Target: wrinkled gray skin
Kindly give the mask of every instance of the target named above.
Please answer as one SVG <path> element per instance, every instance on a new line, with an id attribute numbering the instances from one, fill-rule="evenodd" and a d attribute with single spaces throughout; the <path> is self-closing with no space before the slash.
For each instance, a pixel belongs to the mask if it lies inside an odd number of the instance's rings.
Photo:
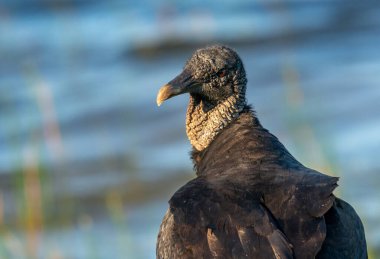
<path id="1" fill-rule="evenodd" d="M 189 90 L 190 94 L 190 100 L 187 113 L 186 124 L 186 128 L 187 134 L 192 145 L 199 151 L 207 147 L 217 134 L 235 118 L 236 118 L 243 109 L 246 104 L 245 95 L 247 81 L 245 71 L 242 63 L 239 57 L 232 49 L 222 46 L 217 45 L 201 49 L 196 51 L 186 65 L 184 71 L 192 75 L 194 87 Z"/>
<path id="2" fill-rule="evenodd" d="M 186 64 L 184 70 L 189 70 L 195 81 L 200 82 L 200 85 L 190 92 L 192 95 L 201 94 L 204 100 L 207 100 L 211 104 L 215 105 L 223 101 L 232 95 L 236 95 L 238 97 L 242 97 L 240 101 L 245 102 L 245 93 L 247 80 L 244 68 L 240 59 L 232 49 L 222 46 L 217 45 L 197 50 Z"/>

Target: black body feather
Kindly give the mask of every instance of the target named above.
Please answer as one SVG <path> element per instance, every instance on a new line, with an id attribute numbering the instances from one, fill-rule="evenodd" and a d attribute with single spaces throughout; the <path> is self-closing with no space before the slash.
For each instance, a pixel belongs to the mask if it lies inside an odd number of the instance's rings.
<path id="1" fill-rule="evenodd" d="M 248 108 L 236 120 L 223 130 L 207 148 L 201 152 L 195 151 L 192 154 L 198 177 L 188 183 L 177 191 L 170 200 L 170 207 L 161 226 L 157 248 L 157 258 L 335 258 L 367 258 L 364 232 L 360 219 L 352 208 L 342 200 L 335 198 L 332 192 L 337 185 L 338 178 L 325 175 L 305 167 L 296 160 L 274 136 L 261 126 L 258 120 Z"/>

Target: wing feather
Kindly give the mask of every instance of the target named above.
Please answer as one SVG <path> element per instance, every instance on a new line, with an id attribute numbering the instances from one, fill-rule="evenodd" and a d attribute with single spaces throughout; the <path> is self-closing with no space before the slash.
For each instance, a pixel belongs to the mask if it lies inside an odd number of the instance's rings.
<path id="1" fill-rule="evenodd" d="M 177 246 L 176 251 L 171 250 L 169 256 L 162 256 L 158 253 L 158 258 L 185 258 L 183 251 L 187 251 L 189 258 L 195 258 L 199 256 L 207 258 L 293 258 L 292 246 L 286 237 L 277 226 L 278 224 L 258 198 L 246 199 L 247 195 L 244 190 L 240 190 L 235 187 L 225 186 L 210 186 L 207 182 L 197 179 L 177 192 L 170 201 L 171 226 L 163 227 L 174 232 L 169 238 L 158 240 L 160 248 Z"/>

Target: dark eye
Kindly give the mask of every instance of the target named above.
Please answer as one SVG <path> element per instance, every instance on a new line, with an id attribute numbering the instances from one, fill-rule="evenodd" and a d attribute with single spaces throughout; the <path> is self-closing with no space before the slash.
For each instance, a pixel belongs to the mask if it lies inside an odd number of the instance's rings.
<path id="1" fill-rule="evenodd" d="M 226 74 L 225 70 L 222 70 L 218 72 L 217 75 L 220 79 L 221 78 L 225 76 Z"/>

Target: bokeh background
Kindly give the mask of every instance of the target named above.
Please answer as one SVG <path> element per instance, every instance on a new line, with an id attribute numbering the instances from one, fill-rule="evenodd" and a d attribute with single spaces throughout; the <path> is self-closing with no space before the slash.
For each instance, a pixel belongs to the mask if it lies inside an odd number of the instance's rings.
<path id="1" fill-rule="evenodd" d="M 154 258 L 156 237 L 161 220 L 167 208 L 167 201 L 176 189 L 194 176 L 188 153 L 190 148 L 185 132 L 185 115 L 188 96 L 176 97 L 157 109 L 155 99 L 158 89 L 180 72 L 185 62 L 196 48 L 217 42 L 229 45 L 237 50 L 245 63 L 248 79 L 248 99 L 254 106 L 263 125 L 276 135 L 303 164 L 326 173 L 342 177 L 336 194 L 352 204 L 361 216 L 365 226 L 371 259 L 380 255 L 380 1 L 231 0 L 227 1 L 191 0 L 187 1 L 61 0 L 2 0 L 0 4 L 0 258 Z"/>

